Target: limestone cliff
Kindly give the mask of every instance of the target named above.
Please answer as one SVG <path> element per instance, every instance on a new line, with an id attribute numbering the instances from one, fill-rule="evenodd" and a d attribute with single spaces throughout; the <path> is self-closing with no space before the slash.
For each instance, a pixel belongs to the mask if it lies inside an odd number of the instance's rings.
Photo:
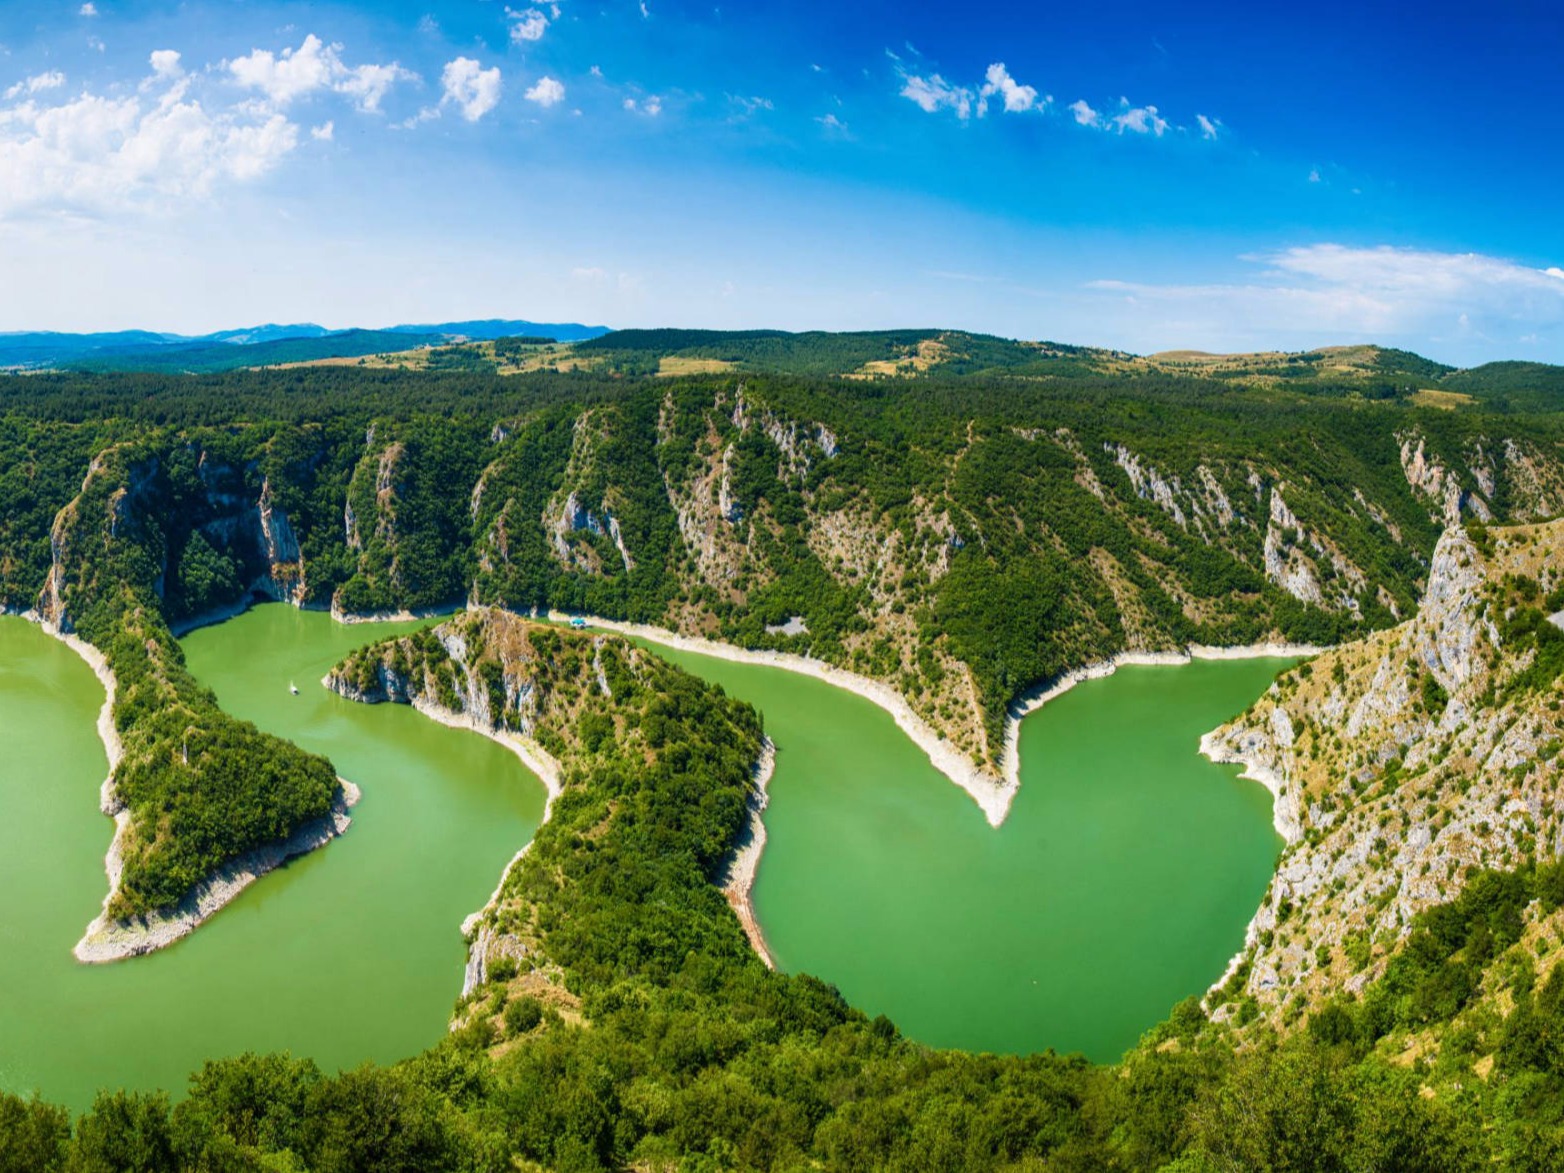
<path id="1" fill-rule="evenodd" d="M 1282 676 L 1254 707 L 1207 737 L 1203 749 L 1218 760 L 1242 762 L 1276 794 L 1277 824 L 1289 843 L 1255 922 L 1239 977 L 1212 999 L 1219 1004 L 1250 995 L 1266 1008 L 1313 1004 L 1334 988 L 1361 989 L 1396 950 L 1417 911 L 1454 898 L 1472 869 L 1514 867 L 1525 857 L 1553 858 L 1564 849 L 1564 814 L 1556 800 L 1559 749 L 1564 743 L 1564 635 L 1547 618 L 1564 603 L 1564 520 L 1509 529 L 1447 529 L 1430 562 L 1427 589 L 1415 619 L 1326 653 Z"/>

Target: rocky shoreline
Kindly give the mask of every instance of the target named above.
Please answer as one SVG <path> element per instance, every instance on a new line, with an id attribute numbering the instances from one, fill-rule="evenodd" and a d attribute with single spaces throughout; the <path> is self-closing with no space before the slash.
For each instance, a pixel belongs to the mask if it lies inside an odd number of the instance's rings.
<path id="1" fill-rule="evenodd" d="M 72 951 L 77 960 L 91 964 L 109 963 L 153 952 L 187 936 L 251 884 L 290 859 L 321 847 L 346 831 L 351 822 L 349 811 L 359 800 L 362 792 L 342 777 L 330 813 L 303 826 L 283 841 L 262 845 L 226 863 L 193 890 L 173 910 L 124 921 L 108 920 L 106 910 L 118 893 L 123 866 L 123 846 L 132 816 L 115 791 L 114 776 L 125 753 L 112 717 L 118 684 L 101 651 L 74 634 L 63 631 L 35 610 L 19 611 L 12 609 L 5 612 L 26 619 L 71 649 L 94 671 L 106 694 L 95 726 L 108 760 L 108 773 L 100 788 L 100 810 L 115 821 L 114 834 L 104 859 L 108 890 L 100 914 L 89 924 Z M 248 601 L 218 614 L 214 612 L 188 621 L 183 630 L 233 617 L 249 608 Z"/>
<path id="2" fill-rule="evenodd" d="M 698 637 L 686 636 L 655 627 L 594 617 L 581 617 L 590 626 L 679 650 L 735 662 L 758 664 L 809 675 L 863 697 L 887 711 L 907 736 L 922 749 L 936 768 L 973 798 L 993 826 L 999 826 L 1007 814 L 1017 785 L 979 768 L 912 711 L 906 701 L 890 686 L 799 654 L 765 650 L 752 650 Z M 573 617 L 550 611 L 549 619 L 562 622 Z"/>
<path id="3" fill-rule="evenodd" d="M 362 794 L 354 784 L 339 777 L 339 788 L 330 813 L 305 825 L 283 840 L 252 849 L 225 864 L 188 894 L 173 910 L 114 922 L 102 913 L 90 925 L 72 952 L 80 962 L 95 964 L 111 962 L 151 953 L 186 937 L 258 879 L 291 859 L 319 848 L 345 832 L 352 821 L 348 810 L 358 802 Z M 117 832 L 106 859 L 110 888 L 105 909 L 117 892 L 122 865 L 120 850 L 122 833 L 129 820 L 129 812 L 122 809 L 115 813 Z"/>
<path id="4" fill-rule="evenodd" d="M 1200 753 L 1214 763 L 1244 766 L 1239 778 L 1259 783 L 1269 791 L 1272 797 L 1273 827 L 1289 849 L 1303 837 L 1296 797 L 1289 791 L 1284 777 L 1262 762 L 1257 755 L 1222 740 L 1217 729 L 1202 735 Z M 1238 969 L 1258 941 L 1260 929 L 1259 921 L 1264 908 L 1262 903 L 1246 926 L 1243 944 L 1230 960 L 1220 976 L 1208 988 L 1208 993 L 1221 989 Z"/>
<path id="5" fill-rule="evenodd" d="M 738 918 L 753 949 L 768 968 L 775 969 L 775 964 L 767 946 L 752 904 L 752 894 L 759 863 L 766 841 L 763 813 L 768 803 L 768 786 L 775 769 L 776 747 L 767 737 L 753 769 L 754 789 L 748 805 L 746 826 L 735 845 L 725 871 L 722 890 Z"/>
<path id="6" fill-rule="evenodd" d="M 1085 680 L 1108 677 L 1123 665 L 1185 665 L 1197 659 L 1224 660 L 1253 658 L 1314 656 L 1325 650 L 1313 645 L 1266 643 L 1229 647 L 1193 645 L 1183 651 L 1127 652 L 1072 671 L 1036 687 L 1015 702 L 1007 714 L 1001 772 L 998 776 L 972 762 L 912 711 L 904 698 L 888 685 L 805 656 L 769 650 L 752 650 L 698 637 L 687 636 L 650 626 L 592 617 L 575 617 L 552 611 L 548 617 L 555 621 L 580 618 L 590 626 L 645 640 L 671 648 L 735 662 L 762 664 L 808 675 L 859 695 L 889 712 L 903 732 L 926 754 L 933 766 L 973 798 L 994 828 L 1003 824 L 1019 786 L 1019 732 L 1022 719 Z"/>

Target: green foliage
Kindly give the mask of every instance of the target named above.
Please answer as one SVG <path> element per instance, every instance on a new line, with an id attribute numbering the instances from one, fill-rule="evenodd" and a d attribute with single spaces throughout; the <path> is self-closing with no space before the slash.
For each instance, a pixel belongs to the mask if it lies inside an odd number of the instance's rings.
<path id="1" fill-rule="evenodd" d="M 543 1006 L 535 997 L 524 996 L 507 1002 L 503 1015 L 507 1034 L 514 1036 L 529 1033 L 543 1022 Z"/>
<path id="2" fill-rule="evenodd" d="M 241 596 L 257 580 L 353 611 L 439 606 L 470 595 L 517 610 L 558 606 L 659 623 L 690 615 L 722 638 L 804 652 L 880 674 L 938 682 L 952 660 L 972 670 L 993 747 L 1005 709 L 1027 687 L 1128 646 L 1247 642 L 1273 634 L 1323 644 L 1392 620 L 1381 593 L 1410 610 L 1439 530 L 1395 457 L 1409 428 L 1450 468 L 1478 440 L 1551 452 L 1564 432 L 1516 406 L 1534 371 L 1474 408 L 1439 414 L 1409 407 L 1409 387 L 1473 385 L 1415 356 L 1376 351 L 1371 371 L 1330 376 L 1326 354 L 1280 356 L 1266 372 L 1174 373 L 1103 352 L 928 331 L 835 335 L 622 333 L 580 348 L 601 370 L 496 378 L 457 347 L 429 374 L 331 368 L 207 377 L 46 375 L 7 382 L 0 424 L 0 603 L 34 605 L 54 568 L 69 621 L 105 654 L 120 683 L 115 718 L 128 750 L 117 781 L 134 826 L 118 913 L 164 907 L 233 855 L 284 836 L 330 808 L 332 767 L 228 717 L 186 671 L 168 624 Z M 503 892 L 503 925 L 580 1009 L 581 1027 L 520 996 L 506 1006 L 504 1043 L 483 1016 L 409 1064 L 325 1076 L 306 1061 L 250 1056 L 208 1065 L 175 1110 L 158 1097 L 105 1095 L 67 1139 L 59 1112 L 0 1097 L 0 1167 L 143 1168 L 219 1169 L 792 1168 L 1310 1169 L 1556 1167 L 1561 1137 L 1559 978 L 1536 984 L 1516 965 L 1501 975 L 1516 1001 L 1492 1088 L 1430 1099 L 1375 1047 L 1392 1030 L 1440 1030 L 1472 1006 L 1533 898 L 1555 907 L 1564 891 L 1557 869 L 1476 877 L 1455 904 L 1424 916 L 1378 983 L 1311 1016 L 1307 1028 L 1237 1048 L 1188 1004 L 1112 1069 L 1054 1055 L 974 1056 L 925 1048 L 858 1012 L 819 980 L 765 970 L 712 881 L 744 822 L 761 723 L 749 708 L 651 658 L 602 649 L 611 702 L 598 691 L 589 638 L 541 630 L 532 639 L 539 685 L 559 706 L 535 736 L 567 764 L 566 792 Z M 712 584 L 699 579 L 682 522 L 720 464 L 739 515 L 714 523 L 743 555 Z M 436 700 L 457 703 L 455 667 L 435 636 L 422 632 L 384 653 L 400 677 L 424 672 Z M 1537 687 L 1564 668 L 1554 629 L 1533 597 L 1504 633 L 1536 648 Z M 1330 608 L 1301 603 L 1266 576 L 1267 535 L 1274 555 L 1310 557 Z M 829 377 L 907 354 L 937 336 L 946 359 L 916 378 L 851 381 Z M 830 515 L 884 543 L 864 571 L 835 563 L 817 520 Z M 1270 492 L 1280 484 L 1292 511 L 1365 575 L 1360 592 L 1292 526 L 1270 526 Z M 739 362 L 743 377 L 644 380 L 668 353 Z M 263 502 L 287 520 L 304 566 L 271 564 L 255 519 Z M 520 726 L 498 664 L 476 673 L 499 720 Z M 888 613 L 910 616 L 916 648 L 863 639 Z M 1179 517 L 1148 486 L 1151 473 L 1185 489 Z M 344 669 L 361 688 L 379 682 L 368 656 Z M 764 629 L 796 614 L 809 633 L 783 637 Z M 1343 944 L 1360 968 L 1374 956 L 1366 937 Z M 1500 466 L 1496 510 L 1518 492 Z M 1422 703 L 1442 703 L 1426 676 Z"/>
<path id="3" fill-rule="evenodd" d="M 177 583 L 177 607 L 186 615 L 197 615 L 236 600 L 241 592 L 238 569 L 232 557 L 217 550 L 201 532 L 196 531 L 179 557 Z"/>
<path id="4" fill-rule="evenodd" d="M 48 1173 L 61 1167 L 71 1135 L 70 1118 L 66 1111 L 49 1104 L 0 1092 L 0 1173 Z"/>

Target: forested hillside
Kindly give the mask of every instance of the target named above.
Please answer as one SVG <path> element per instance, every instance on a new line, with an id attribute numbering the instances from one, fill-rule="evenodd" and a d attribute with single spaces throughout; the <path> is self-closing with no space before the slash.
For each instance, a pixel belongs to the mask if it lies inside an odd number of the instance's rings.
<path id="1" fill-rule="evenodd" d="M 742 822 L 762 730 L 750 708 L 614 637 L 571 633 L 488 610 L 357 653 L 332 674 L 342 691 L 368 699 L 419 700 L 543 742 L 559 757 L 565 785 L 552 817 L 511 873 L 475 939 L 487 965 L 457 1009 L 458 1028 L 430 1052 L 390 1069 L 371 1065 L 330 1076 L 302 1057 L 244 1056 L 206 1064 L 176 1107 L 163 1095 L 105 1092 L 79 1121 L 46 1104 L 0 1095 L 0 1160 L 13 1169 L 497 1171 L 511 1169 L 1144 1170 L 1546 1170 L 1564 1151 L 1564 1075 L 1554 1042 L 1564 1021 L 1564 971 L 1555 966 L 1564 868 L 1525 857 L 1512 872 L 1470 872 L 1460 897 L 1411 918 L 1402 950 L 1353 997 L 1238 1026 L 1188 1000 L 1112 1067 L 1048 1053 L 1024 1057 L 939 1052 L 904 1039 L 887 1019 L 868 1020 L 816 979 L 766 970 L 711 882 Z"/>
<path id="2" fill-rule="evenodd" d="M 1564 429 L 1543 383 L 1474 383 L 1414 356 L 1362 348 L 1297 356 L 1122 356 L 1037 346 L 1024 355 L 913 331 L 909 337 L 713 338 L 666 340 L 605 339 L 603 363 L 513 376 L 332 368 L 212 376 L 27 376 L 0 389 L 0 603 L 74 630 L 103 651 L 119 682 L 115 720 L 127 747 L 116 787 L 132 818 L 116 916 L 169 907 L 223 862 L 319 817 L 337 797 L 330 765 L 228 718 L 184 670 L 172 629 L 257 594 L 351 613 L 496 604 L 353 659 L 336 673 L 345 692 L 435 703 L 529 735 L 561 761 L 566 790 L 478 926 L 479 981 L 450 1040 L 408 1065 L 325 1076 L 305 1059 L 243 1058 L 209 1065 L 176 1110 L 160 1097 L 110 1093 L 76 1126 L 50 1107 L 0 1096 L 0 1168 L 306 1169 L 696 1168 L 1543 1169 L 1563 1151 L 1564 1068 L 1554 1054 L 1564 980 L 1552 967 L 1561 895 L 1550 788 L 1557 746 L 1556 526 L 1497 529 L 1564 511 Z M 1010 703 L 1041 680 L 1119 651 L 1282 638 L 1353 645 L 1296 671 L 1224 736 L 1235 752 L 1276 771 L 1299 840 L 1257 923 L 1253 953 L 1206 1014 L 1189 1002 L 1115 1068 L 1058 1057 L 998 1058 L 927 1050 L 853 1011 L 817 980 L 766 971 L 712 882 L 744 819 L 762 729 L 755 713 L 626 643 L 526 624 L 516 613 L 544 607 L 581 610 L 812 655 L 889 683 L 954 744 L 992 768 Z M 1368 715 L 1351 731 L 1329 732 L 1326 713 L 1351 704 Z M 1356 997 L 1321 1000 L 1345 976 Z M 1425 644 L 1469 657 L 1429 661 Z"/>
<path id="3" fill-rule="evenodd" d="M 473 601 L 512 609 L 584 611 L 816 658 L 892 685 L 926 724 L 985 771 L 997 774 L 1011 704 L 1041 682 L 1119 652 L 1283 640 L 1326 645 L 1386 626 L 1412 613 L 1441 529 L 1456 520 L 1529 521 L 1564 509 L 1564 416 L 1426 406 L 1424 383 L 1444 370 L 1414 356 L 1365 348 L 1300 356 L 1090 356 L 1099 368 L 1081 374 L 1084 351 L 950 336 L 971 351 L 976 372 L 909 377 L 827 378 L 764 371 L 657 377 L 588 369 L 514 376 L 326 368 L 212 376 L 30 376 L 5 382 L 0 420 L 0 606 L 37 611 L 107 650 L 131 618 L 151 634 L 134 645 L 178 666 L 166 628 L 257 594 L 357 614 L 435 609 Z M 317 816 L 331 788 L 284 769 L 266 821 L 242 782 L 216 816 L 194 773 L 205 767 L 181 745 L 149 784 L 124 787 L 140 840 L 179 844 L 177 865 L 133 852 L 120 914 L 165 907 L 213 863 Z M 683 348 L 746 355 L 744 362 L 823 370 L 907 343 L 901 336 L 675 336 Z M 203 847 L 191 853 L 164 832 L 175 794 L 187 795 Z M 670 339 L 652 331 L 582 345 L 665 356 Z M 993 364 L 1025 351 L 1029 362 L 1064 362 L 1045 378 Z M 156 677 L 202 714 L 208 706 L 170 670 Z"/>

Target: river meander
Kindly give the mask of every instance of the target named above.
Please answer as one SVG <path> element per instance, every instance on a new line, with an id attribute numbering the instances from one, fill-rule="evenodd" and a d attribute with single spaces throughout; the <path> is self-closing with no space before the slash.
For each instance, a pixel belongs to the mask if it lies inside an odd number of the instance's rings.
<path id="1" fill-rule="evenodd" d="M 1022 1053 L 1049 1048 L 1114 1061 L 1181 998 L 1203 992 L 1224 970 L 1265 890 L 1282 843 L 1272 828 L 1269 793 L 1197 754 L 1200 736 L 1251 704 L 1289 660 L 1200 661 L 1177 667 L 1124 667 L 1111 677 L 1083 682 L 1023 720 L 1020 745 L 1021 786 L 1005 824 L 992 829 L 971 799 L 943 777 L 877 705 L 805 675 L 658 648 L 661 653 L 761 708 L 778 752 L 753 903 L 768 944 L 780 968 L 823 976 L 866 1012 L 887 1014 L 910 1036 L 934 1045 Z"/>
<path id="2" fill-rule="evenodd" d="M 107 765 L 93 725 L 104 694 L 90 671 L 72 652 L 21 619 L 0 618 L 0 996 L 0 1087 L 83 1107 L 99 1085 L 179 1089 L 204 1059 L 250 1050 L 284 1049 L 316 1059 L 326 1069 L 407 1057 L 439 1039 L 461 985 L 465 952 L 459 922 L 485 901 L 507 861 L 530 837 L 543 814 L 544 788 L 507 750 L 483 738 L 439 725 L 402 706 L 365 706 L 343 700 L 319 686 L 325 671 L 351 648 L 417 625 L 339 625 L 325 615 L 273 605 L 192 634 L 183 642 L 190 667 L 229 711 L 329 757 L 364 792 L 346 836 L 262 879 L 186 940 L 154 955 L 108 966 L 79 966 L 70 950 L 104 895 L 103 857 L 113 826 L 97 809 L 97 791 Z"/>
<path id="3" fill-rule="evenodd" d="M 779 752 L 754 903 L 778 963 L 831 980 L 865 1011 L 889 1014 L 909 1035 L 932 1044 L 1022 1052 L 1051 1047 L 1112 1060 L 1176 1002 L 1217 978 L 1263 893 L 1279 847 L 1264 790 L 1197 756 L 1198 737 L 1257 697 L 1284 662 L 1258 659 L 1130 670 L 1076 687 L 1022 724 L 1022 786 L 1008 821 L 996 831 L 875 705 L 808 676 L 656 649 L 760 707 Z M 319 677 L 351 648 L 417 625 L 338 625 L 325 615 L 269 605 L 185 639 L 189 667 L 233 713 L 328 756 L 365 793 L 344 838 L 260 881 L 184 942 L 152 956 L 110 966 L 78 966 L 69 950 L 103 898 L 102 859 L 112 828 L 96 807 L 106 760 L 92 728 L 103 692 L 76 655 L 22 620 L 0 618 L 0 1050 L 0 1090 L 31 1091 L 80 1109 L 99 1086 L 179 1089 L 204 1059 L 249 1050 L 290 1049 L 330 1069 L 413 1054 L 439 1038 L 462 979 L 461 918 L 480 905 L 542 815 L 544 789 L 506 750 L 483 738 L 441 726 L 402 706 L 356 706 L 320 688 Z"/>

